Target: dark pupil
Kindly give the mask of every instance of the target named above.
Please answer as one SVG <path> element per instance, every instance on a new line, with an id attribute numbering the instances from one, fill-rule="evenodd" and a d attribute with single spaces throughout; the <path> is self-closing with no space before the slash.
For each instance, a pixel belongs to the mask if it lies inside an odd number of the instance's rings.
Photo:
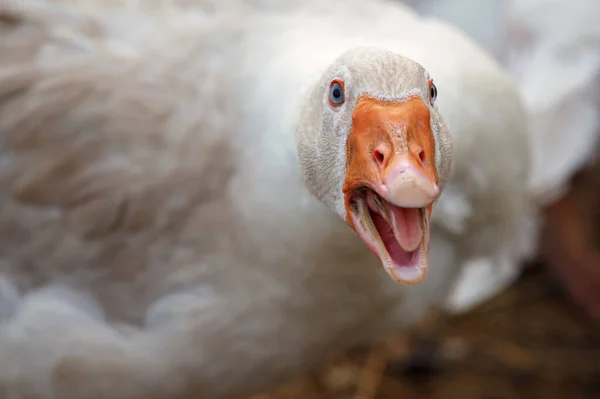
<path id="1" fill-rule="evenodd" d="M 333 93 L 333 97 L 337 99 L 339 99 L 341 96 L 341 90 L 338 88 L 334 88 Z"/>
<path id="2" fill-rule="evenodd" d="M 431 90 L 431 97 L 434 98 L 435 98 L 436 94 L 436 90 L 435 86 L 432 86 L 430 90 Z"/>

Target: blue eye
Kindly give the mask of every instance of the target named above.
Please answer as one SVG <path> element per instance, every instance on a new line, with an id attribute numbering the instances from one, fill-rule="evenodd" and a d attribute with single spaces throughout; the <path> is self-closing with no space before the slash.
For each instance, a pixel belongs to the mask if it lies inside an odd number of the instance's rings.
<path id="1" fill-rule="evenodd" d="M 335 107 L 339 107 L 344 103 L 345 99 L 345 95 L 344 91 L 343 82 L 335 80 L 330 84 L 329 97 L 329 101 L 331 106 Z"/>
<path id="2" fill-rule="evenodd" d="M 437 93 L 437 89 L 435 85 L 436 84 L 431 83 L 430 90 L 430 100 L 432 103 L 436 100 L 438 92 Z"/>

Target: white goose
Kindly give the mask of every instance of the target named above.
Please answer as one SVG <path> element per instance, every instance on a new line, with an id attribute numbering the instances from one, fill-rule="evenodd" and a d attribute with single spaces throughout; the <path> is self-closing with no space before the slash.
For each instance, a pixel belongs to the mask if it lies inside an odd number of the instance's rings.
<path id="1" fill-rule="evenodd" d="M 491 0 L 482 2 L 478 0 L 403 0 L 425 15 L 443 18 L 461 27 L 496 57 L 516 81 L 529 117 L 529 129 L 532 166 L 528 186 L 531 198 L 540 206 L 546 206 L 561 198 L 568 189 L 571 176 L 598 155 L 596 148 L 600 143 L 600 66 L 600 25 L 597 20 L 600 10 L 600 3 L 595 0 L 581 0 L 574 2 L 563 0 Z M 451 296 L 448 304 L 451 309 L 463 311 L 491 297 L 514 280 L 524 265 L 500 255 L 504 268 L 498 268 L 497 262 L 486 260 L 474 263 L 464 270 L 464 277 Z M 535 248 L 537 223 L 532 223 L 526 247 Z M 502 274 L 493 272 L 502 269 Z"/>
<path id="2" fill-rule="evenodd" d="M 193 394 L 211 398 L 230 398 L 264 388 L 313 367 L 327 355 L 351 344 L 375 340 L 410 323 L 446 296 L 457 270 L 456 253 L 479 254 L 501 245 L 523 215 L 528 152 L 523 112 L 514 85 L 493 61 L 459 32 L 445 24 L 419 19 L 407 9 L 380 1 L 353 8 L 319 6 L 331 11 L 322 15 L 310 8 L 298 13 L 203 14 L 190 9 L 174 9 L 160 17 L 133 9 L 88 15 L 75 7 L 25 0 L 15 9 L 5 2 L 0 7 L 0 274 L 0 393 L 39 398 L 181 398 Z M 445 193 L 429 220 L 432 204 L 444 188 Z M 453 132 L 454 151 L 442 112 Z M 386 16 L 374 27 L 370 15 Z M 448 182 L 453 157 L 455 179 Z"/>

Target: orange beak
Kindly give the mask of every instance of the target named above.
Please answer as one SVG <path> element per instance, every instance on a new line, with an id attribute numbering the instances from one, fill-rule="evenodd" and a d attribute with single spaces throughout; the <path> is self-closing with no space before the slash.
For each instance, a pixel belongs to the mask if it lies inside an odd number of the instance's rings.
<path id="1" fill-rule="evenodd" d="M 381 260 L 386 270 L 394 280 L 406 284 L 416 284 L 426 277 L 430 236 L 430 217 L 432 205 L 439 195 L 438 174 L 435 162 L 435 140 L 431 129 L 429 109 L 420 97 L 413 97 L 403 102 L 387 102 L 364 96 L 358 99 L 353 115 L 352 126 L 347 142 L 346 175 L 343 188 L 348 222 L 366 244 Z"/>

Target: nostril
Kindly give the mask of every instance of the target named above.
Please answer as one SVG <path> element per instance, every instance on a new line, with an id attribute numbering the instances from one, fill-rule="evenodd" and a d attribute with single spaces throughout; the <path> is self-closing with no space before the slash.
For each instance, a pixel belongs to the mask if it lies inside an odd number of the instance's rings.
<path id="1" fill-rule="evenodd" d="M 384 164 L 385 160 L 385 155 L 379 149 L 375 149 L 373 155 L 373 156 L 376 161 L 380 166 Z"/>
<path id="2" fill-rule="evenodd" d="M 422 163 L 425 162 L 426 158 L 426 155 L 424 151 L 422 149 L 419 154 L 419 158 Z"/>
<path id="3" fill-rule="evenodd" d="M 373 150 L 372 154 L 374 162 L 377 164 L 381 171 L 386 168 L 391 156 L 392 149 L 388 143 L 379 143 Z"/>

